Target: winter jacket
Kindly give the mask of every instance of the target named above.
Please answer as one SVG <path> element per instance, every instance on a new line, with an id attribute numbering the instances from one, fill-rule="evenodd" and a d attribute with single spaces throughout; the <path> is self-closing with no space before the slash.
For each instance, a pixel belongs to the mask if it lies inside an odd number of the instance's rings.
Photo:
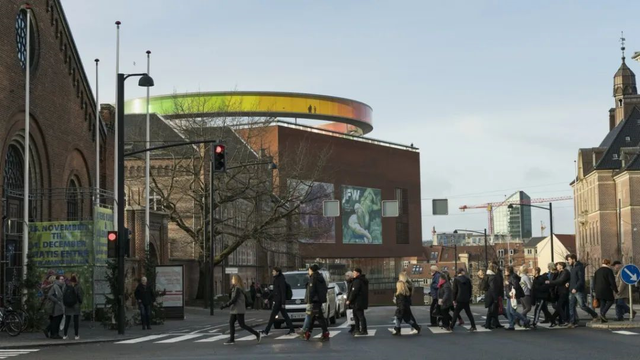
<path id="1" fill-rule="evenodd" d="M 351 292 L 349 296 L 349 301 L 353 309 L 362 310 L 368 309 L 368 287 L 369 283 L 364 274 L 361 274 L 353 280 L 351 287 Z"/>
<path id="2" fill-rule="evenodd" d="M 541 300 L 548 301 L 551 299 L 550 286 L 545 283 L 548 279 L 548 274 L 544 274 L 536 277 L 533 279 L 531 293 L 535 301 Z"/>
<path id="3" fill-rule="evenodd" d="M 156 299 L 155 294 L 152 288 L 148 285 L 144 285 L 140 282 L 135 291 L 134 295 L 138 303 L 142 303 L 142 305 L 148 306 L 154 303 Z"/>
<path id="4" fill-rule="evenodd" d="M 452 307 L 453 307 L 453 299 L 452 290 L 450 282 L 445 281 L 444 283 L 441 283 L 441 287 L 438 290 L 438 300 L 442 300 L 441 309 L 448 309 Z"/>
<path id="5" fill-rule="evenodd" d="M 558 273 L 556 280 L 550 281 L 549 285 L 554 286 L 558 296 L 565 295 L 571 292 L 570 288 L 566 287 L 566 284 L 569 284 L 572 278 L 571 274 L 568 270 L 564 269 L 562 272 Z"/>
<path id="6" fill-rule="evenodd" d="M 277 275 L 273 277 L 273 284 L 272 301 L 275 303 L 285 304 L 286 300 L 286 281 L 285 277 L 282 273 L 278 273 Z"/>
<path id="7" fill-rule="evenodd" d="M 505 297 L 504 278 L 502 270 L 498 270 L 495 274 L 497 279 L 498 285 L 499 283 L 497 290 L 496 288 L 497 295 L 498 297 L 503 298 Z"/>
<path id="8" fill-rule="evenodd" d="M 231 298 L 227 303 L 222 306 L 223 309 L 229 307 L 230 309 L 230 314 L 246 314 L 246 301 L 245 297 L 246 295 L 243 289 L 237 286 L 233 286 L 231 292 Z"/>
<path id="9" fill-rule="evenodd" d="M 438 285 L 440 278 L 440 274 L 439 272 L 435 272 L 432 277 L 432 281 L 430 287 L 430 295 L 433 299 L 437 298 L 438 294 Z"/>
<path id="10" fill-rule="evenodd" d="M 399 294 L 401 295 L 395 295 L 395 300 L 396 306 L 395 317 L 403 320 L 407 322 L 411 320 L 412 316 L 411 309 L 410 310 L 411 304 L 410 302 L 411 298 L 409 295 L 405 295 Z"/>
<path id="11" fill-rule="evenodd" d="M 310 277 L 310 281 L 307 288 L 308 293 L 307 302 L 309 304 L 322 304 L 327 302 L 327 291 L 328 291 L 326 282 L 322 274 L 318 272 L 314 272 Z"/>
<path id="12" fill-rule="evenodd" d="M 347 290 L 346 299 L 349 300 L 350 298 L 351 292 L 352 290 L 353 278 L 349 280 L 347 280 Z M 346 308 L 352 309 L 354 305 L 350 304 L 346 306 L 348 307 Z"/>
<path id="13" fill-rule="evenodd" d="M 413 285 L 410 279 L 406 279 L 408 280 L 405 282 L 408 288 L 409 292 L 409 304 L 412 305 L 412 299 L 413 289 Z"/>
<path id="14" fill-rule="evenodd" d="M 615 295 L 615 299 L 627 299 L 629 298 L 628 287 L 629 285 L 625 283 L 622 279 L 622 270 L 616 274 L 616 281 L 617 291 Z"/>
<path id="15" fill-rule="evenodd" d="M 526 273 L 521 275 L 520 285 L 522 288 L 524 292 L 524 296 L 528 296 L 532 295 L 532 280 Z"/>
<path id="16" fill-rule="evenodd" d="M 511 299 L 514 295 L 516 300 L 524 297 L 524 291 L 520 284 L 521 280 L 520 276 L 514 273 L 513 273 L 509 275 L 508 282 L 508 294 Z"/>
<path id="17" fill-rule="evenodd" d="M 64 285 L 60 285 L 56 279 L 56 283 L 50 288 L 48 295 L 48 299 L 54 304 L 52 316 L 56 317 L 64 314 L 64 306 L 63 301 Z"/>
<path id="18" fill-rule="evenodd" d="M 498 301 L 499 296 L 498 291 L 500 285 L 499 280 L 495 273 L 489 269 L 483 279 L 483 280 L 481 285 L 482 289 L 485 293 L 485 308 L 488 308 Z"/>
<path id="19" fill-rule="evenodd" d="M 471 301 L 473 287 L 470 280 L 467 276 L 461 275 L 453 279 L 452 292 L 452 297 L 456 303 L 470 303 Z"/>
<path id="20" fill-rule="evenodd" d="M 576 292 L 585 293 L 585 267 L 581 262 L 577 261 L 571 268 L 570 273 L 570 283 L 569 292 L 572 292 L 574 289 Z"/>
<path id="21" fill-rule="evenodd" d="M 607 266 L 602 266 L 595 272 L 594 277 L 594 283 L 595 297 L 600 300 L 612 301 L 615 299 L 615 295 L 618 291 L 614 274 L 612 269 Z"/>
<path id="22" fill-rule="evenodd" d="M 84 296 L 82 288 L 78 283 L 76 286 L 75 284 L 75 289 L 77 300 L 76 304 L 75 305 L 70 307 L 65 305 L 65 315 L 81 315 L 81 305 L 83 301 Z M 74 286 L 72 285 L 67 285 L 64 291 L 68 291 L 74 288 Z M 63 300 L 64 298 L 64 293 L 63 295 Z M 63 302 L 64 304 L 64 299 Z"/>

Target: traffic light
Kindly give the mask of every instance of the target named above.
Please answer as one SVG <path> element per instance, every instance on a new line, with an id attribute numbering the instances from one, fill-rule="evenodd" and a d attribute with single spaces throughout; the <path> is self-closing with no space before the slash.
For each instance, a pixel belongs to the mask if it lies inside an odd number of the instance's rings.
<path id="1" fill-rule="evenodd" d="M 225 146 L 220 144 L 216 144 L 213 148 L 213 167 L 215 172 L 225 172 L 226 170 L 226 162 L 225 158 L 226 150 Z"/>
<path id="2" fill-rule="evenodd" d="M 118 236 L 118 232 L 116 231 L 109 231 L 107 232 L 107 236 L 108 244 L 107 242 L 108 252 L 108 258 L 116 258 L 117 256 Z"/>
<path id="3" fill-rule="evenodd" d="M 129 229 L 125 227 L 125 231 L 123 235 L 124 235 L 122 240 L 123 242 L 123 246 L 124 256 L 126 257 L 130 257 L 130 239 L 131 233 Z"/>

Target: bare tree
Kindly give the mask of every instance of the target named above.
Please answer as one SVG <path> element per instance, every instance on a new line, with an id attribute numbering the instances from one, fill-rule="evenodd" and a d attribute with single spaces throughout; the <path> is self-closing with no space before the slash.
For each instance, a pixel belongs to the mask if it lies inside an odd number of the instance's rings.
<path id="1" fill-rule="evenodd" d="M 240 111 L 242 104 L 237 101 L 212 101 L 205 96 L 173 96 L 174 115 L 165 119 L 161 125 L 165 129 L 156 131 L 166 138 L 155 142 L 152 146 L 173 142 L 188 142 L 218 139 L 225 144 L 227 172 L 214 175 L 214 204 L 210 207 L 209 198 L 210 144 L 173 148 L 152 153 L 151 189 L 169 218 L 175 240 L 171 245 L 185 248 L 172 250 L 190 253 L 203 265 L 209 258 L 209 209 L 213 209 L 215 217 L 214 236 L 224 239 L 221 251 L 217 251 L 213 263 L 218 265 L 244 244 L 253 243 L 267 251 L 288 255 L 297 252 L 297 243 L 300 238 L 318 235 L 316 230 L 295 225 L 303 204 L 334 195 L 312 193 L 313 184 L 322 176 L 326 179 L 326 165 L 331 148 L 312 148 L 308 141 L 299 141 L 275 152 L 270 144 L 271 129 L 274 119 L 245 117 Z M 143 183 L 144 174 L 138 171 L 130 172 L 130 188 Z M 144 206 L 144 197 L 132 195 L 132 201 Z M 277 163 L 277 170 L 270 167 L 271 162 Z M 131 160 L 132 166 L 137 161 L 143 164 L 143 160 Z M 132 135 L 135 144 L 139 137 Z"/>

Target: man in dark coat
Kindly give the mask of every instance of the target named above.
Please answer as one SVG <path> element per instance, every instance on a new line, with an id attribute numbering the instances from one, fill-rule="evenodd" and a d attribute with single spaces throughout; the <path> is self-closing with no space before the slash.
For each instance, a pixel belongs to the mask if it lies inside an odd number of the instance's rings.
<path id="1" fill-rule="evenodd" d="M 156 299 L 154 290 L 151 286 L 147 285 L 147 277 L 142 277 L 139 284 L 136 289 L 134 294 L 138 304 L 141 316 L 142 330 L 151 330 L 150 326 L 151 310 L 151 306 L 155 301 Z"/>
<path id="2" fill-rule="evenodd" d="M 328 288 L 325 280 L 322 274 L 320 273 L 318 265 L 314 264 L 308 270 L 310 280 L 307 286 L 306 301 L 308 305 L 311 305 L 311 316 L 308 330 L 307 328 L 303 335 L 304 339 L 309 340 L 313 330 L 313 325 L 317 317 L 323 331 L 321 338 L 323 342 L 329 340 L 330 336 L 327 325 L 327 321 L 324 315 L 322 305 L 327 302 L 327 296 Z"/>
<path id="3" fill-rule="evenodd" d="M 485 274 L 481 273 L 478 275 L 482 278 L 481 287 L 485 294 L 485 307 L 487 311 L 486 321 L 484 327 L 487 329 L 495 329 L 495 323 L 499 324 L 498 313 L 499 308 L 498 295 L 499 281 L 495 273 L 496 266 L 492 263 Z"/>
<path id="4" fill-rule="evenodd" d="M 617 288 L 615 276 L 613 271 L 610 267 L 611 263 L 609 259 L 604 259 L 600 268 L 594 273 L 594 283 L 595 297 L 598 301 L 600 305 L 600 320 L 603 322 L 608 322 L 606 315 L 609 309 L 614 303 L 618 288 Z"/>
<path id="5" fill-rule="evenodd" d="M 598 314 L 592 309 L 588 305 L 586 301 L 585 278 L 585 269 L 583 264 L 577 260 L 577 256 L 573 254 L 566 256 L 571 267 L 570 276 L 571 277 L 570 281 L 569 310 L 571 323 L 569 328 L 573 328 L 578 325 L 576 305 L 589 314 L 594 320 L 598 318 Z"/>
<path id="6" fill-rule="evenodd" d="M 349 299 L 350 297 L 352 286 L 353 280 L 354 280 L 352 271 L 348 271 L 345 275 L 345 280 L 347 284 L 347 290 L 346 299 Z M 356 329 L 355 324 L 350 326 L 350 330 L 348 332 L 353 335 L 354 334 Z M 348 305 L 347 306 L 348 309 L 353 309 L 353 307 Z"/>
<path id="7" fill-rule="evenodd" d="M 566 263 L 562 262 L 557 262 L 556 266 L 558 273 L 557 277 L 553 280 L 549 281 L 550 280 L 545 281 L 546 284 L 552 286 L 555 290 L 557 298 L 556 310 L 552 318 L 550 327 L 555 327 L 555 319 L 559 316 L 562 322 L 561 326 L 567 326 L 569 321 L 569 314 L 567 314 L 565 305 L 569 300 L 569 292 L 570 294 L 569 286 L 571 278 L 571 274 L 566 268 Z"/>
<path id="8" fill-rule="evenodd" d="M 455 321 L 459 316 L 461 311 L 464 310 L 471 324 L 470 332 L 476 331 L 476 327 L 473 315 L 470 308 L 470 304 L 473 290 L 471 280 L 467 277 L 464 269 L 458 269 L 458 276 L 454 279 L 452 288 L 454 304 L 455 309 L 453 318 L 454 320 L 451 325 L 451 329 L 455 327 Z"/>
<path id="9" fill-rule="evenodd" d="M 284 319 L 288 328 L 290 329 L 287 335 L 295 333 L 293 325 L 289 316 L 285 308 L 287 297 L 287 285 L 285 277 L 279 267 L 274 267 L 272 271 L 273 279 L 273 290 L 272 294 L 273 304 L 271 315 L 268 324 L 263 332 L 263 336 L 268 336 L 270 330 L 275 320 L 276 315 L 280 313 Z"/>
<path id="10" fill-rule="evenodd" d="M 355 336 L 368 336 L 367 324 L 364 312 L 368 307 L 368 281 L 360 268 L 356 268 L 353 270 L 354 278 L 351 288 L 351 292 L 346 305 L 352 306 L 354 311 L 354 318 L 356 330 Z"/>

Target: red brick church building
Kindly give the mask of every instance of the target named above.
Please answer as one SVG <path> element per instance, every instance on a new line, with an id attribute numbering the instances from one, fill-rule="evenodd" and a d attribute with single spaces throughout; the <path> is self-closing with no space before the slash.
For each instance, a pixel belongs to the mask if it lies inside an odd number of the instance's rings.
<path id="1" fill-rule="evenodd" d="M 25 112 L 25 69 L 30 68 L 30 143 L 29 178 L 30 188 L 29 221 L 49 221 L 84 220 L 92 218 L 92 203 L 96 185 L 96 156 L 95 131 L 99 130 L 101 146 L 101 189 L 113 189 L 113 164 L 105 151 L 113 149 L 113 131 L 102 120 L 96 128 L 95 99 L 59 0 L 40 0 L 31 2 L 30 61 L 26 64 L 26 50 L 27 7 L 25 0 L 1 0 L 0 5 L 0 196 L 2 203 L 0 210 L 0 260 L 7 261 L 1 269 L 2 294 L 8 291 L 22 264 L 22 229 L 24 194 Z"/>

